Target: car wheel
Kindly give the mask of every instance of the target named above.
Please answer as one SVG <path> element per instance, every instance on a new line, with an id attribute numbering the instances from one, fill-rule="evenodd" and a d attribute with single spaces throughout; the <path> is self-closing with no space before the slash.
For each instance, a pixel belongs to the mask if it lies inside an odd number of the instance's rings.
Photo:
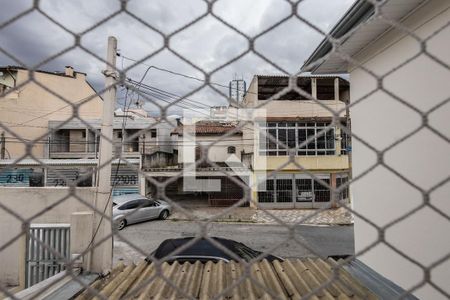
<path id="1" fill-rule="evenodd" d="M 160 214 L 159 218 L 162 220 L 168 219 L 166 218 L 169 216 L 169 212 L 167 210 L 163 210 Z"/>
<path id="2" fill-rule="evenodd" d="M 125 226 L 126 228 L 126 224 L 127 224 L 125 219 L 124 219 L 119 222 L 121 223 L 118 223 L 117 228 L 117 230 L 122 230 Z"/>

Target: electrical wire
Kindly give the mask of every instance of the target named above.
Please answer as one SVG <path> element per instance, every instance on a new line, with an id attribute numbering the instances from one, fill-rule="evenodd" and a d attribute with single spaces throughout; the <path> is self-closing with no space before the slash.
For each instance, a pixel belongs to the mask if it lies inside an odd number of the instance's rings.
<path id="1" fill-rule="evenodd" d="M 140 85 L 152 91 L 165 95 L 170 98 L 177 99 L 182 99 L 182 101 L 190 102 L 194 104 L 202 106 L 206 108 L 211 108 L 212 106 L 205 104 L 199 101 L 194 100 L 187 98 L 183 98 L 183 97 L 173 93 L 158 88 L 150 85 L 144 84 L 142 84 Z M 127 80 L 132 83 L 136 83 L 137 82 L 129 78 Z"/>

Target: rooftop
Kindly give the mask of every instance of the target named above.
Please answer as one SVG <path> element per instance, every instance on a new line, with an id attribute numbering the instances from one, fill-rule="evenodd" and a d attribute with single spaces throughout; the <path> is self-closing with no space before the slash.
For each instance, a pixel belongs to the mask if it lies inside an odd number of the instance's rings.
<path id="1" fill-rule="evenodd" d="M 126 129 L 145 129 L 156 128 L 158 122 L 153 118 L 132 118 L 128 117 L 125 122 L 123 117 L 114 117 L 113 124 L 113 129 L 122 129 L 125 123 Z M 83 129 L 87 128 L 86 123 L 92 128 L 99 129 L 101 128 L 101 119 L 97 119 L 83 120 L 84 122 L 77 119 L 73 119 L 67 122 L 65 121 L 49 121 L 49 128 L 68 129 Z"/>
<path id="2" fill-rule="evenodd" d="M 36 167 L 45 166 L 73 166 L 90 165 L 94 165 L 94 166 L 98 164 L 98 159 L 41 159 L 37 160 L 30 158 L 25 158 L 20 160 L 14 159 L 6 159 L 0 160 L 0 167 L 9 167 L 32 166 L 38 166 Z M 135 164 L 139 165 L 140 159 L 124 158 L 120 158 L 120 164 Z M 111 164 L 115 164 L 119 163 L 119 159 L 114 159 Z"/>
<path id="3" fill-rule="evenodd" d="M 197 262 L 193 264 L 186 262 L 181 264 L 177 262 L 171 264 L 163 263 L 161 267 L 162 274 L 167 281 L 158 276 L 156 265 L 143 261 L 136 265 L 125 266 L 121 263 L 107 276 L 94 281 L 90 286 L 93 290 L 97 290 L 107 298 L 117 299 L 131 297 L 142 299 L 211 299 L 223 293 L 226 299 L 270 299 L 277 296 L 283 299 L 298 299 L 311 293 L 315 293 L 319 298 L 334 299 L 378 299 L 378 297 L 348 272 L 344 270 L 339 272 L 340 279 L 329 285 L 325 285 L 331 276 L 333 276 L 332 269 L 337 263 L 333 259 L 323 260 L 318 258 L 289 259 L 283 262 L 277 261 L 271 262 L 264 260 L 253 264 L 250 271 L 252 279 L 245 278 L 246 274 L 245 266 L 236 262 L 226 263 L 222 261 L 215 263 L 210 261 L 204 264 Z M 93 295 L 86 289 L 75 299 L 90 299 Z M 178 288 L 173 288 L 170 282 Z"/>
<path id="4" fill-rule="evenodd" d="M 375 41 L 393 27 L 389 23 L 379 18 L 374 18 L 375 14 L 374 6 L 369 1 L 363 0 L 357 0 L 332 29 L 329 34 L 336 39 L 341 39 L 339 49 L 342 52 L 350 56 L 354 56 L 369 44 Z M 326 37 L 302 66 L 302 70 L 307 71 L 312 71 L 316 73 L 340 73 L 347 72 L 349 63 L 344 59 L 335 53 L 330 53 L 333 49 L 332 45 Z M 383 3 L 381 7 L 383 17 L 392 21 L 400 21 L 420 5 L 426 2 L 426 0 L 391 0 Z"/>
<path id="5" fill-rule="evenodd" d="M 198 261 L 194 263 L 186 262 L 169 264 L 165 262 L 160 265 L 143 260 L 136 264 L 126 265 L 119 263 L 107 274 L 80 273 L 79 269 L 75 268 L 72 275 L 62 272 L 14 295 L 18 299 L 34 299 L 37 293 L 43 293 L 40 297 L 44 299 L 133 299 L 210 299 L 214 298 L 225 299 L 304 299 L 397 299 L 416 300 L 418 299 L 356 259 L 348 261 L 316 258 L 301 258 L 282 261 L 275 260 L 271 262 L 265 259 L 249 265 L 232 261 L 228 263 L 223 261 L 202 263 Z M 76 276 L 78 280 L 74 280 L 72 276 Z"/>
<path id="6" fill-rule="evenodd" d="M 41 70 L 37 69 L 38 70 L 34 70 L 34 72 L 42 73 L 59 76 L 66 77 L 72 77 L 67 75 L 66 74 L 65 72 L 55 71 L 52 72 L 52 71 Z M 0 66 L 0 71 L 3 70 L 28 70 L 30 69 L 20 66 L 15 66 L 12 65 L 8 66 Z M 82 74 L 86 76 L 87 76 L 87 74 L 82 72 L 76 71 L 73 72 L 75 73 Z"/>
<path id="7" fill-rule="evenodd" d="M 193 125 L 183 125 L 179 126 L 172 131 L 172 134 L 183 135 L 183 131 L 186 129 L 189 133 L 193 133 L 195 127 L 195 135 L 222 135 L 236 129 L 236 125 L 234 123 L 228 122 L 201 121 L 196 123 Z M 243 133 L 239 130 L 233 134 L 241 134 Z"/>

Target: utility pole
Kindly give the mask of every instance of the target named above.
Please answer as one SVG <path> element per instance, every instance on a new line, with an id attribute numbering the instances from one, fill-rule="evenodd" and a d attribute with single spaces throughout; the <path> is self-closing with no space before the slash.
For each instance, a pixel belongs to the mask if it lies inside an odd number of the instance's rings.
<path id="1" fill-rule="evenodd" d="M 1 159 L 5 159 L 6 146 L 5 143 L 5 134 L 6 133 L 2 132 L 1 137 L 1 142 L 0 140 L 1 145 L 1 149 L 0 154 Z"/>
<path id="2" fill-rule="evenodd" d="M 111 174 L 112 146 L 113 134 L 113 118 L 116 96 L 116 66 L 117 38 L 110 36 L 108 40 L 107 59 L 106 70 L 104 71 L 106 92 L 104 94 L 103 112 L 102 119 L 99 156 L 98 185 L 95 200 L 95 207 L 97 211 L 94 214 L 94 227 L 92 249 L 90 260 L 90 271 L 100 273 L 110 270 L 112 266 L 112 251 L 113 247 L 112 226 L 112 222 L 104 218 L 99 212 L 104 212 L 110 219 L 112 215 Z"/>

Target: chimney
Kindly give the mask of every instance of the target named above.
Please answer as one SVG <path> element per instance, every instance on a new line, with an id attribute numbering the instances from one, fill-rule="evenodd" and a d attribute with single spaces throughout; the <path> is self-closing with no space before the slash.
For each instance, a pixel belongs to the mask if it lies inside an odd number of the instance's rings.
<path id="1" fill-rule="evenodd" d="M 73 67 L 69 66 L 66 66 L 65 69 L 65 75 L 70 77 L 74 77 L 74 71 Z"/>

